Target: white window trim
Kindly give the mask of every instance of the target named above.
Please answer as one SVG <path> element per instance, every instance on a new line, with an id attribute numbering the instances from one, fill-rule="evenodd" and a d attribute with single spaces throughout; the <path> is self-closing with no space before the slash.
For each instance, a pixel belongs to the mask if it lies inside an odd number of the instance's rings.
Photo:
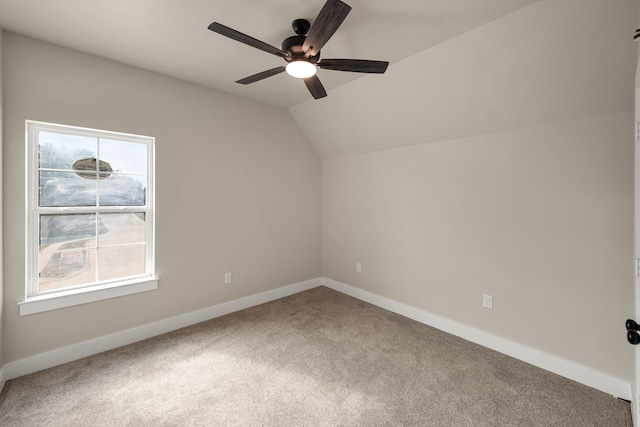
<path id="1" fill-rule="evenodd" d="M 24 301 L 18 303 L 21 316 L 43 312 L 113 298 L 143 292 L 154 290 L 158 288 L 158 278 L 153 277 L 126 281 L 120 281 L 112 283 L 58 292 L 51 294 L 46 294 L 28 298 Z"/>
<path id="2" fill-rule="evenodd" d="M 144 136 L 42 122 L 26 120 L 25 130 L 26 148 L 26 195 L 26 250 L 25 277 L 26 281 L 24 301 L 18 303 L 21 316 L 138 293 L 158 289 L 158 279 L 155 275 L 155 247 L 154 243 L 155 231 L 155 193 L 154 152 L 155 138 Z M 90 285 L 76 288 L 44 293 L 37 293 L 38 238 L 34 234 L 38 232 L 36 210 L 38 201 L 37 196 L 38 181 L 37 176 L 38 167 L 35 142 L 31 137 L 30 132 L 45 130 L 59 132 L 62 126 L 70 133 L 89 134 L 106 138 L 124 138 L 130 141 L 139 141 L 148 144 L 147 172 L 148 176 L 146 205 L 144 209 L 147 216 L 147 232 L 146 243 L 148 247 L 146 264 L 147 270 L 143 276 Z M 113 208 L 108 210 L 121 211 L 126 209 Z"/>

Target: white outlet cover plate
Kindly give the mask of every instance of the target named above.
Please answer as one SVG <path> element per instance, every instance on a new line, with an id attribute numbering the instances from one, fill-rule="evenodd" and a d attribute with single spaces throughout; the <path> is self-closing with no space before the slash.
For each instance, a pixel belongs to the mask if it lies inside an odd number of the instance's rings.
<path id="1" fill-rule="evenodd" d="M 491 295 L 484 294 L 483 297 L 483 307 L 487 308 L 492 309 L 493 303 L 493 299 Z"/>

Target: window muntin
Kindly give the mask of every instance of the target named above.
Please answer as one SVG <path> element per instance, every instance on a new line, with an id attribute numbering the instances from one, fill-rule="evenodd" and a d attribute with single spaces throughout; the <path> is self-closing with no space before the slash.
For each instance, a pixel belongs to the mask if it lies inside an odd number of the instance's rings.
<path id="1" fill-rule="evenodd" d="M 153 138 L 98 130 L 27 121 L 28 157 L 30 163 L 28 181 L 28 226 L 27 298 L 98 285 L 112 284 L 117 287 L 124 281 L 153 277 Z"/>

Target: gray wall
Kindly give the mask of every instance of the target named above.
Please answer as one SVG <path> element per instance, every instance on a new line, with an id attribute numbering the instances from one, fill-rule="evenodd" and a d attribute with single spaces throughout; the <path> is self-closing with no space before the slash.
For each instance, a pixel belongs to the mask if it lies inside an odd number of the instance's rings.
<path id="1" fill-rule="evenodd" d="M 323 160 L 323 272 L 326 277 L 384 296 L 596 369 L 628 381 L 631 377 L 631 349 L 624 337 L 623 321 L 632 314 L 633 176 L 633 117 L 627 113 L 548 125 L 419 146 Z M 494 309 L 482 308 L 482 294 L 494 296 Z M 362 263 L 362 273 L 355 273 L 355 262 Z"/>
<path id="2" fill-rule="evenodd" d="M 4 61 L 5 173 L 4 218 L 5 242 L 5 266 L 3 362 L 7 363 L 36 354 L 312 278 L 321 276 L 321 160 L 288 112 L 75 51 L 5 32 L 3 37 Z M 16 304 L 24 298 L 25 119 L 156 136 L 156 253 L 159 290 L 21 317 Z M 223 285 L 224 272 L 233 272 L 233 284 Z"/>

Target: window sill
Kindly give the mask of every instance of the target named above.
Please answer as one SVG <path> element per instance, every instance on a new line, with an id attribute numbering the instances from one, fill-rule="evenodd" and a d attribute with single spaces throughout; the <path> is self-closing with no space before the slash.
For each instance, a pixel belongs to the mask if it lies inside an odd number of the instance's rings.
<path id="1" fill-rule="evenodd" d="M 158 278 L 154 277 L 146 277 L 144 278 L 79 289 L 28 298 L 24 301 L 19 303 L 20 316 L 23 316 L 57 309 L 103 300 L 148 291 L 157 289 L 158 285 Z"/>

